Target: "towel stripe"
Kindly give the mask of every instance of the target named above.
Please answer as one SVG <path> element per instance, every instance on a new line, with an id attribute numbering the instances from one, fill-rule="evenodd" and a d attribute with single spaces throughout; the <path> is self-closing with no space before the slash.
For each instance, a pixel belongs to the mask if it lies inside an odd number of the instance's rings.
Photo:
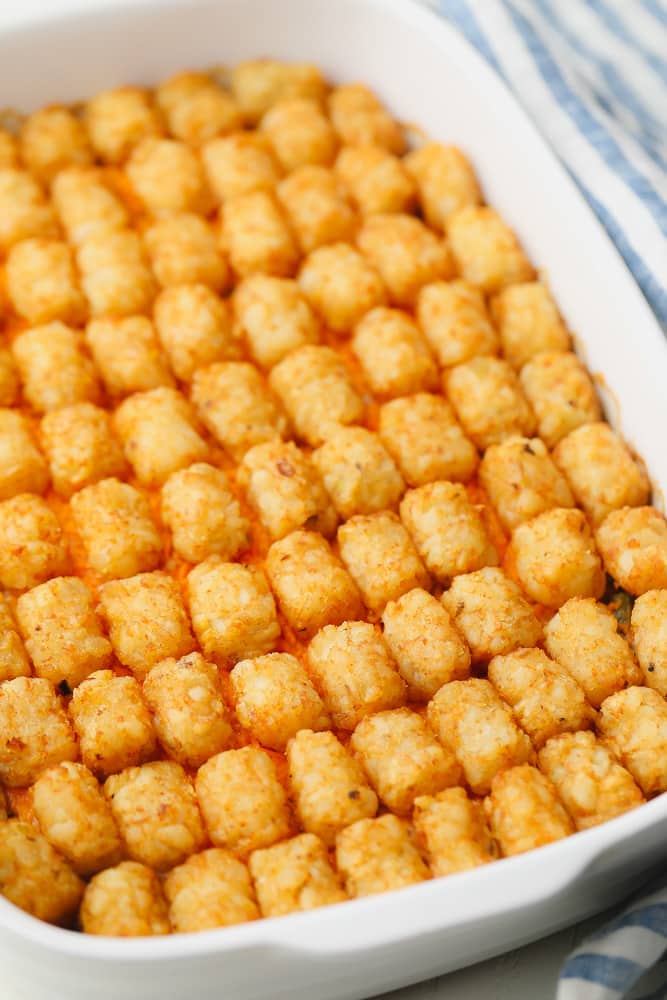
<path id="1" fill-rule="evenodd" d="M 644 295 L 655 313 L 667 326 L 667 289 L 657 280 L 640 255 L 634 248 L 627 235 L 606 206 L 574 175 L 584 195 L 595 212 L 633 274 Z"/>
<path id="2" fill-rule="evenodd" d="M 642 6 L 661 24 L 667 28 L 667 11 L 662 6 L 659 0 L 641 0 Z"/>
<path id="3" fill-rule="evenodd" d="M 642 906 L 636 909 L 630 909 L 608 924 L 600 931 L 588 940 L 595 940 L 603 937 L 607 934 L 624 928 L 641 927 L 661 935 L 665 939 L 660 957 L 664 956 L 667 945 L 667 901 Z"/>
<path id="4" fill-rule="evenodd" d="M 601 0 L 587 0 L 590 6 L 596 13 L 604 25 L 621 40 L 641 54 L 647 62 L 662 79 L 663 83 L 667 84 L 667 62 L 648 49 L 644 45 L 629 28 L 626 22 L 621 19 L 614 10 L 609 7 Z"/>
<path id="5" fill-rule="evenodd" d="M 438 6 L 441 13 L 458 26 L 467 39 L 485 58 L 496 71 L 502 76 L 502 71 L 499 65 L 494 51 L 480 25 L 467 0 L 442 0 Z"/>
<path id="6" fill-rule="evenodd" d="M 588 953 L 575 955 L 566 962 L 561 971 L 560 975 L 561 979 L 572 979 L 583 978 L 588 981 L 593 982 L 612 990 L 621 991 L 626 991 L 640 978 L 644 971 L 644 967 L 628 959 L 613 956 Z"/>

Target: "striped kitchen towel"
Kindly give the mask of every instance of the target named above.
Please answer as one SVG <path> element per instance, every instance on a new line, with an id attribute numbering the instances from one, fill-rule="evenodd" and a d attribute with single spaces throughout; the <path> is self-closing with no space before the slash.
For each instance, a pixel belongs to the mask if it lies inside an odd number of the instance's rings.
<path id="1" fill-rule="evenodd" d="M 455 25 L 500 74 L 566 166 L 621 253 L 661 323 L 667 330 L 667 0 L 427 0 L 428 4 Z"/>
<path id="2" fill-rule="evenodd" d="M 664 963 L 667 947 L 667 889 L 664 882 L 661 888 L 632 902 L 622 913 L 584 941 L 568 957 L 561 969 L 556 1000 L 617 1000 L 628 997 L 637 1000 L 663 1000 L 667 995 L 667 967 Z"/>
<path id="3" fill-rule="evenodd" d="M 425 0 L 455 25 L 504 79 L 567 168 L 623 256 L 662 325 L 667 329 L 667 0 Z M 667 883 L 631 903 L 622 913 L 574 950 L 561 968 L 556 1000 L 667 1000 Z"/>

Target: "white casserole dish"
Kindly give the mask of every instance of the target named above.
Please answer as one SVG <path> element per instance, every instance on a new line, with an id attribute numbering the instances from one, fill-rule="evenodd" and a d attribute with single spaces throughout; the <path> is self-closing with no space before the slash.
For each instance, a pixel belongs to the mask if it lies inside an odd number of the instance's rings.
<path id="1" fill-rule="evenodd" d="M 102 0 L 91 0 L 82 14 L 45 20 L 0 35 L 0 89 L 3 104 L 27 110 L 46 102 L 75 100 L 121 82 L 153 82 L 176 70 L 265 55 L 314 61 L 334 80 L 362 80 L 375 88 L 401 119 L 418 124 L 435 137 L 458 144 L 472 157 L 488 199 L 515 228 L 534 262 L 543 270 L 593 372 L 599 373 L 620 407 L 622 431 L 646 461 L 657 488 L 667 488 L 667 451 L 662 434 L 666 415 L 667 343 L 624 265 L 560 165 L 500 83 L 464 41 L 435 16 L 406 0 L 175 0 L 106 9 Z M 85 937 L 38 922 L 0 898 L 0 994 L 40 1000 L 172 1000 L 225 998 L 346 998 L 368 996 L 472 963 L 526 942 L 604 907 L 630 889 L 667 854 L 667 795 L 630 814 L 527 855 L 415 887 L 310 913 L 215 931 L 167 938 L 120 940 Z M 609 415 L 618 424 L 618 409 L 612 405 Z"/>

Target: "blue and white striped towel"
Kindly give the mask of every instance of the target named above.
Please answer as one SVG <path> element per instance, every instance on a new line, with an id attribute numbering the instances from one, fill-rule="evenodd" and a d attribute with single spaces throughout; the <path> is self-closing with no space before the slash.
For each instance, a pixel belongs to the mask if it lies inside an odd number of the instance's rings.
<path id="1" fill-rule="evenodd" d="M 663 885 L 659 889 L 632 902 L 621 914 L 584 941 L 568 957 L 561 970 L 556 1000 L 613 1000 L 630 996 L 640 1000 L 663 1000 L 667 995 L 667 973 L 664 966 L 656 970 L 658 982 L 650 985 L 645 981 L 646 971 L 664 961 L 667 944 L 667 888 Z"/>
<path id="2" fill-rule="evenodd" d="M 426 0 L 430 5 L 457 26 L 508 84 L 574 178 L 624 258 L 662 325 L 667 329 L 667 0 Z M 627 909 L 574 951 L 562 966 L 556 1000 L 617 1000 L 628 996 L 642 1000 L 667 999 L 667 965 L 654 969 L 667 955 L 667 885 L 631 903 Z M 654 983 L 641 988 L 652 968 Z"/>

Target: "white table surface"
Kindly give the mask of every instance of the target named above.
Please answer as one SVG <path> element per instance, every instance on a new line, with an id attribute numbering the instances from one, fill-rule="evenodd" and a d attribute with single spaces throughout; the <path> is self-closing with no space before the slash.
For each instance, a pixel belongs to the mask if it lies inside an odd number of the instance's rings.
<path id="1" fill-rule="evenodd" d="M 606 916 L 602 915 L 543 939 L 533 944 L 488 961 L 448 975 L 384 995 L 384 1000 L 553 1000 L 558 970 L 566 954 L 586 934 L 603 922 Z M 19 3 L 0 0 L 0 30 L 6 26 L 27 22 L 38 12 L 51 12 L 86 8 L 86 0 L 23 0 Z M 2 987 L 0 991 L 0 1000 L 30 1000 L 27 996 L 9 996 Z M 111 5 L 115 0 L 105 0 L 106 5 Z M 126 6 L 132 0 L 122 0 Z"/>

